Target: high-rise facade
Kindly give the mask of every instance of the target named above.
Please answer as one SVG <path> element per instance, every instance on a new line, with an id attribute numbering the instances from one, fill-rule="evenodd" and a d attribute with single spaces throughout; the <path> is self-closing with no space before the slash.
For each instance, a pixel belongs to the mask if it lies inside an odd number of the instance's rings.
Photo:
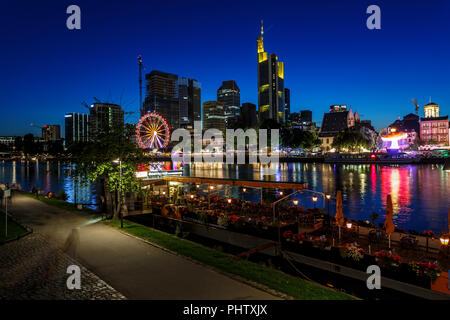
<path id="1" fill-rule="evenodd" d="M 237 121 L 240 115 L 240 90 L 235 80 L 229 80 L 227 81 L 223 81 L 221 87 L 217 91 L 217 101 L 222 103 L 225 107 L 225 115 L 228 128 L 232 128 Z"/>
<path id="2" fill-rule="evenodd" d="M 257 117 L 257 112 L 256 105 L 252 103 L 243 103 L 241 109 L 241 116 L 243 125 L 248 128 L 252 128 L 256 126 L 258 118 Z"/>
<path id="3" fill-rule="evenodd" d="M 124 111 L 119 105 L 110 103 L 102 103 L 98 102 L 100 103 L 95 103 L 90 106 L 89 123 L 89 137 L 92 138 L 98 133 L 105 130 L 111 130 L 119 128 L 123 128 L 124 124 Z"/>
<path id="4" fill-rule="evenodd" d="M 300 118 L 302 122 L 312 122 L 312 111 L 310 110 L 301 110 L 300 113 Z"/>
<path id="5" fill-rule="evenodd" d="M 213 129 L 217 129 L 221 131 L 225 135 L 226 129 L 225 106 L 223 103 L 216 101 L 207 101 L 203 103 L 203 130 Z"/>
<path id="6" fill-rule="evenodd" d="M 286 88 L 284 90 L 285 105 L 284 112 L 285 112 L 284 117 L 284 122 L 285 122 L 289 121 L 290 117 L 290 89 Z"/>
<path id="7" fill-rule="evenodd" d="M 278 60 L 277 54 L 269 54 L 264 51 L 263 36 L 263 26 L 261 26 L 261 35 L 257 39 L 257 66 L 258 102 L 259 120 L 263 121 L 267 119 L 271 119 L 279 123 L 283 123 L 285 119 L 285 101 L 284 78 L 284 63 Z"/>
<path id="8" fill-rule="evenodd" d="M 60 130 L 60 125 L 44 125 L 44 127 L 42 127 L 42 136 L 43 140 L 48 141 L 54 141 L 59 140 L 61 139 Z"/>
<path id="9" fill-rule="evenodd" d="M 188 129 L 193 129 L 194 125 L 194 121 L 201 121 L 201 84 L 196 80 L 183 77 L 178 79 L 179 112 L 180 116 L 179 122 L 181 127 Z"/>
<path id="10" fill-rule="evenodd" d="M 89 142 L 89 114 L 75 113 L 65 113 L 65 137 L 66 147 L 74 143 Z"/>
<path id="11" fill-rule="evenodd" d="M 179 128 L 180 124 L 180 114 L 178 88 L 178 75 L 163 72 L 154 70 L 147 74 L 146 75 L 146 95 L 143 108 L 145 113 L 154 112 L 159 114 L 165 118 L 172 130 Z"/>

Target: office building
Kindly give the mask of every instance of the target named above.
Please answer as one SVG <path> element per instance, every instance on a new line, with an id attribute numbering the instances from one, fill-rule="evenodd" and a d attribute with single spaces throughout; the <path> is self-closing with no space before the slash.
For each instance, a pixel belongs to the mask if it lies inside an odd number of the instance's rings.
<path id="1" fill-rule="evenodd" d="M 178 79 L 179 112 L 180 116 L 179 122 L 181 127 L 188 129 L 193 129 L 194 125 L 194 121 L 201 121 L 201 84 L 196 80 L 183 77 Z"/>
<path id="2" fill-rule="evenodd" d="M 312 111 L 310 110 L 301 110 L 300 113 L 300 121 L 303 122 L 312 122 Z"/>
<path id="3" fill-rule="evenodd" d="M 217 101 L 222 103 L 225 107 L 225 115 L 227 124 L 227 128 L 232 128 L 236 124 L 238 119 L 240 115 L 240 90 L 235 80 L 229 80 L 227 81 L 223 81 L 221 87 L 217 91 Z"/>
<path id="4" fill-rule="evenodd" d="M 203 103 L 203 131 L 210 129 L 217 129 L 221 131 L 225 136 L 226 129 L 226 125 L 225 106 L 223 103 L 215 101 L 208 101 Z"/>
<path id="5" fill-rule="evenodd" d="M 104 103 L 98 102 L 90 105 L 89 124 L 89 139 L 93 138 L 98 133 L 104 131 L 111 130 L 119 128 L 123 128 L 124 124 L 124 111 L 119 105 L 110 103 Z"/>
<path id="6" fill-rule="evenodd" d="M 285 113 L 284 116 L 285 117 L 284 122 L 288 122 L 290 118 L 290 89 L 286 88 L 284 90 L 285 105 L 284 112 Z"/>
<path id="7" fill-rule="evenodd" d="M 258 96 L 258 107 L 259 121 L 261 122 L 268 119 L 271 119 L 279 123 L 283 123 L 285 119 L 285 101 L 284 78 L 284 63 L 278 60 L 277 54 L 269 54 L 264 51 L 263 36 L 263 27 L 261 24 L 261 35 L 257 39 L 257 74 Z"/>
<path id="8" fill-rule="evenodd" d="M 143 106 L 144 113 L 154 112 L 164 117 L 172 130 L 179 128 L 180 124 L 180 107 L 178 92 L 179 86 L 178 75 L 163 72 L 154 70 L 147 74 L 146 75 L 146 95 Z M 186 113 L 182 116 L 186 118 Z"/>
<path id="9" fill-rule="evenodd" d="M 81 143 L 89 141 L 89 114 L 76 113 L 72 112 L 73 113 L 65 113 L 65 139 L 66 147 L 74 143 Z"/>
<path id="10" fill-rule="evenodd" d="M 257 125 L 258 121 L 256 106 L 255 104 L 251 103 L 243 103 L 241 109 L 241 121 L 244 127 L 247 128 L 253 128 Z"/>
<path id="11" fill-rule="evenodd" d="M 48 141 L 56 141 L 61 139 L 60 130 L 60 125 L 44 125 L 42 128 L 42 136 L 43 140 Z"/>

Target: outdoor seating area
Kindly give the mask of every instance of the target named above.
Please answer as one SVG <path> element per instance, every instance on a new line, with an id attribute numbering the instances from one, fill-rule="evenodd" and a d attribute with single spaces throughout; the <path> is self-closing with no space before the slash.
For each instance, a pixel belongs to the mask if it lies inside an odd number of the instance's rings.
<path id="1" fill-rule="evenodd" d="M 211 192 L 196 192 L 198 188 L 179 189 L 171 194 L 160 193 L 151 196 L 148 200 L 153 209 L 153 213 L 170 218 L 192 222 L 258 237 L 279 243 L 282 249 L 365 271 L 369 265 L 378 264 L 386 276 L 430 289 L 433 282 L 450 267 L 448 243 L 440 241 L 441 245 L 436 244 L 438 240 L 426 232 L 422 234 L 407 234 L 393 225 L 392 214 L 392 203 L 388 196 L 386 220 L 382 227 L 362 221 L 352 221 L 345 218 L 342 212 L 342 196 L 339 190 L 336 196 L 336 214 L 328 214 L 323 208 L 303 208 L 294 200 L 283 201 L 286 194 L 275 197 L 272 203 L 246 201 L 230 197 L 227 190 L 224 197 Z M 210 187 L 210 191 L 215 187 Z"/>

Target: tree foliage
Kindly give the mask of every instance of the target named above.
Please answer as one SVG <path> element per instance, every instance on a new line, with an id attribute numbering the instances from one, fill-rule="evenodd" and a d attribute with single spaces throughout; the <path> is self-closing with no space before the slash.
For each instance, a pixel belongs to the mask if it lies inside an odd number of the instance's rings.
<path id="1" fill-rule="evenodd" d="M 125 193 L 137 191 L 140 186 L 135 174 L 138 165 L 144 161 L 144 154 L 142 149 L 133 141 L 134 131 L 130 128 L 113 128 L 104 130 L 92 137 L 91 141 L 83 145 L 77 145 L 72 148 L 72 157 L 75 164 L 75 168 L 72 172 L 73 177 L 79 179 L 83 183 L 88 184 L 102 179 L 110 192 L 115 195 L 113 200 L 114 204 L 114 215 L 118 214 L 121 204 L 117 199 L 121 199 Z"/>
<path id="2" fill-rule="evenodd" d="M 348 128 L 338 133 L 334 139 L 332 146 L 338 150 L 345 148 L 351 151 L 360 151 L 362 148 L 369 149 L 372 147 L 372 142 L 370 138 L 365 135 L 357 128 Z"/>
<path id="3" fill-rule="evenodd" d="M 293 148 L 299 148 L 309 150 L 311 150 L 321 144 L 320 140 L 314 132 L 298 129 L 300 128 L 283 128 L 281 136 L 282 136 L 282 142 L 283 146 Z"/>

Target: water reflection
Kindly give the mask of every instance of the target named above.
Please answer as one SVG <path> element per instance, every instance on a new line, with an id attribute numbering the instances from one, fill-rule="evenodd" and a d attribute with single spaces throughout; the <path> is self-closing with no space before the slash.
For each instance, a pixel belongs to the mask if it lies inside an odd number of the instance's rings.
<path id="1" fill-rule="evenodd" d="M 220 166 L 216 164 L 191 164 L 184 167 L 184 175 L 219 178 L 254 179 L 261 180 L 307 182 L 310 189 L 335 195 L 337 190 L 343 190 L 344 213 L 348 218 L 358 220 L 369 220 L 371 213 L 375 212 L 379 214 L 378 224 L 384 222 L 387 195 L 391 193 L 394 210 L 394 221 L 396 225 L 407 230 L 412 229 L 419 231 L 430 229 L 438 233 L 444 231 L 447 223 L 447 213 L 450 206 L 450 175 L 442 170 L 442 165 L 404 165 L 380 166 L 372 164 L 360 165 L 342 165 L 311 163 L 280 163 L 274 176 L 266 176 L 262 174 L 262 166 L 258 165 Z M 296 197 L 305 206 L 313 207 L 312 194 L 305 193 Z M 318 199 L 317 205 L 322 206 L 322 199 Z M 334 207 L 331 202 L 329 210 L 334 211 Z"/>
<path id="2" fill-rule="evenodd" d="M 442 165 L 395 165 L 389 166 L 367 165 L 341 165 L 310 163 L 282 163 L 270 166 L 277 174 L 269 176 L 264 174 L 267 167 L 257 164 L 239 166 L 214 163 L 184 165 L 178 162 L 158 162 L 158 167 L 164 170 L 183 170 L 185 175 L 218 178 L 249 179 L 275 181 L 307 182 L 310 189 L 335 195 L 337 190 L 343 190 L 344 213 L 348 218 L 358 220 L 368 220 L 372 212 L 378 213 L 380 217 L 377 222 L 381 224 L 384 220 L 387 194 L 391 194 L 394 208 L 394 220 L 397 226 L 420 231 L 430 229 L 438 233 L 444 231 L 447 224 L 447 213 L 450 206 L 450 174 L 442 170 Z M 34 187 L 39 188 L 46 193 L 50 191 L 56 193 L 64 188 L 71 202 L 86 203 L 96 203 L 95 186 L 81 186 L 65 173 L 72 169 L 71 165 L 57 162 L 43 162 L 31 161 L 26 163 L 0 162 L 0 181 L 12 183 L 15 179 L 25 190 L 30 190 Z M 245 194 L 239 189 L 230 190 L 230 195 L 256 201 L 260 200 L 260 190 L 249 188 Z M 313 207 L 312 194 L 304 193 L 295 197 L 305 207 Z M 330 202 L 330 211 L 334 211 L 334 202 Z M 316 206 L 323 205 L 320 196 Z"/>
<path id="3" fill-rule="evenodd" d="M 93 191 L 95 190 L 94 186 L 84 186 L 79 183 L 75 183 L 71 177 L 66 174 L 71 169 L 71 165 L 48 161 L 46 162 L 33 161 L 19 162 L 14 161 L 12 162 L 2 162 L 0 170 L 0 181 L 12 184 L 12 183 L 19 184 L 22 189 L 30 191 L 33 187 L 41 190 L 44 195 L 50 192 L 57 193 L 63 189 L 68 196 L 68 201 L 74 204 L 75 196 L 76 193 L 77 203 L 91 204 L 91 207 L 95 207 L 96 197 Z"/>

